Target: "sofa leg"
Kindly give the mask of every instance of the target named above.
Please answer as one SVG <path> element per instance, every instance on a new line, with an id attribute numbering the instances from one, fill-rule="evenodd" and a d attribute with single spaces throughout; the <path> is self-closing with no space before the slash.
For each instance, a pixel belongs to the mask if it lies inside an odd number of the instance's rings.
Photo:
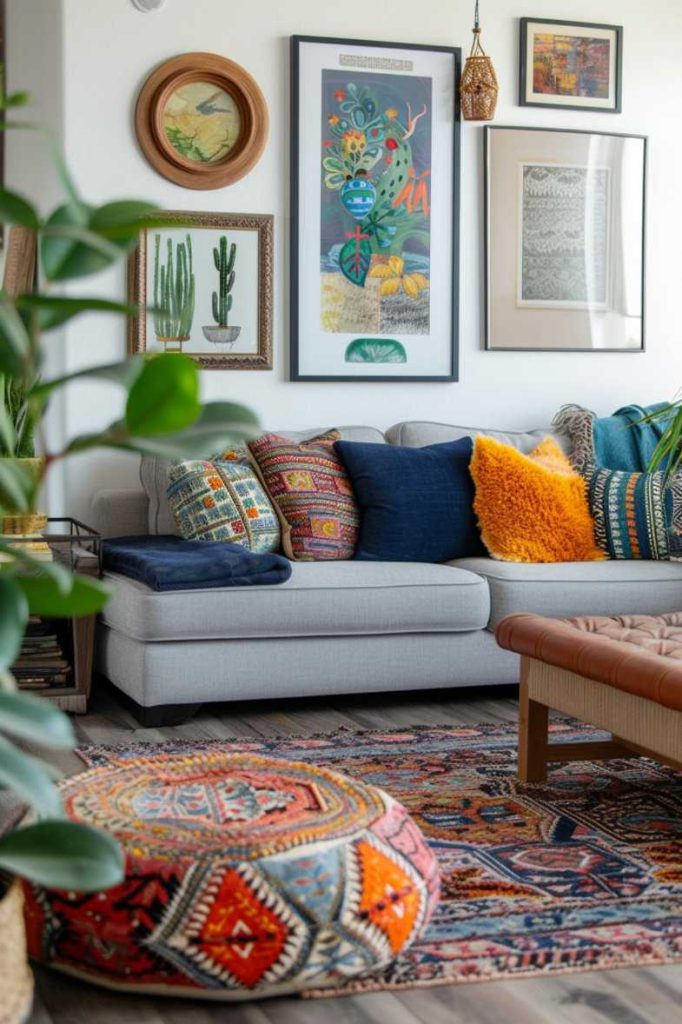
<path id="1" fill-rule="evenodd" d="M 187 723 L 202 706 L 201 704 L 185 704 L 163 705 L 145 707 L 130 699 L 125 702 L 132 715 L 143 728 L 158 728 L 178 726 Z"/>
<path id="2" fill-rule="evenodd" d="M 546 780 L 548 736 L 548 707 L 530 698 L 528 681 L 529 659 L 522 657 L 519 701 L 518 769 L 519 780 L 523 782 L 541 782 Z"/>

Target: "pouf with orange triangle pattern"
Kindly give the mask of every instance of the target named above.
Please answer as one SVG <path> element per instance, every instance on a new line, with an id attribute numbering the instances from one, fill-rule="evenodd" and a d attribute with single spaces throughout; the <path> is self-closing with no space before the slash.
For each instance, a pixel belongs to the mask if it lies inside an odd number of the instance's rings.
<path id="1" fill-rule="evenodd" d="M 29 951 L 36 961 L 114 989 L 220 999 L 256 998 L 338 985 L 350 978 L 370 974 L 384 966 L 420 934 L 438 899 L 439 879 L 437 861 L 405 809 L 383 791 L 317 766 L 199 748 L 196 752 L 127 757 L 65 780 L 60 786 L 69 818 L 103 828 L 117 836 L 126 854 L 126 878 L 121 884 L 99 895 L 49 891 L 26 883 L 26 917 Z"/>

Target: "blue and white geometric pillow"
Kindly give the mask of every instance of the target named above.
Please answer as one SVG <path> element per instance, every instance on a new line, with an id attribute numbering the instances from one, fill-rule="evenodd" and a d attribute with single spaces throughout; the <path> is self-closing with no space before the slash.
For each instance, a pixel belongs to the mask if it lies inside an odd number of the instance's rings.
<path id="1" fill-rule="evenodd" d="M 261 553 L 278 550 L 280 543 L 280 525 L 274 509 L 248 458 L 245 448 L 235 448 L 210 461 L 192 460 L 171 463 L 169 468 L 167 497 L 181 536 L 189 540 L 223 541 L 238 544 L 254 552 Z"/>

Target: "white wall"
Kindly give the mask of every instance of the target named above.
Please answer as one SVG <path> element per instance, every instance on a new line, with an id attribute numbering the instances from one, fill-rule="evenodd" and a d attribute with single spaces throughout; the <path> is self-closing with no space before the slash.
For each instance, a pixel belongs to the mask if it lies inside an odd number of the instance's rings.
<path id="1" fill-rule="evenodd" d="M 517 0 L 483 0 L 484 42 L 495 60 L 501 84 L 497 123 L 643 132 L 650 136 L 648 247 L 648 350 L 645 354 L 485 353 L 482 348 L 482 127 L 462 125 L 462 244 L 460 384 L 291 383 L 287 381 L 288 107 L 288 36 L 297 33 L 469 46 L 473 0 L 395 0 L 390 4 L 335 4 L 313 0 L 169 0 L 161 11 L 143 16 L 126 0 L 9 0 L 40 21 L 43 11 L 63 4 L 63 120 L 67 156 L 83 192 L 94 202 L 137 194 L 174 209 L 275 213 L 276 225 L 274 372 L 205 372 L 204 387 L 206 397 L 235 398 L 253 405 L 267 427 L 299 427 L 364 421 L 383 427 L 406 417 L 515 427 L 547 423 L 560 404 L 576 400 L 604 413 L 629 401 L 647 402 L 672 395 L 682 382 L 682 262 L 679 245 L 682 226 L 682 135 L 678 124 L 682 99 L 682 0 L 536 0 L 527 6 Z M 254 171 L 239 183 L 215 192 L 183 190 L 155 174 L 139 152 L 132 128 L 132 110 L 138 90 L 152 66 L 173 55 L 190 50 L 213 50 L 241 63 L 257 78 L 269 103 L 272 127 L 268 148 Z M 518 17 L 527 14 L 625 25 L 624 112 L 623 116 L 518 108 Z M 98 454 L 75 461 L 67 471 L 67 505 L 83 513 L 93 487 L 135 483 L 135 460 Z M 113 360 L 124 354 L 124 326 L 114 320 L 88 318 L 68 332 L 66 356 L 70 366 Z M 68 430 L 91 430 L 118 413 L 117 393 L 103 384 L 73 386 L 67 410 Z M 14 85 L 40 92 L 45 83 L 33 73 L 30 52 Z M 90 284 L 93 294 L 123 290 L 123 270 Z"/>

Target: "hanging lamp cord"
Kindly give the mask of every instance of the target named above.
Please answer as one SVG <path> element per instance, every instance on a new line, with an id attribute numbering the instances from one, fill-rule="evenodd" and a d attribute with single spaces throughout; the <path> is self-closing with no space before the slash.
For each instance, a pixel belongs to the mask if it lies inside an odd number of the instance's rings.
<path id="1" fill-rule="evenodd" d="M 474 39 L 471 52 L 469 57 L 485 56 L 485 52 L 481 44 L 480 38 L 481 34 L 480 17 L 480 0 L 476 0 L 475 5 L 475 22 L 473 31 L 474 35 Z"/>

